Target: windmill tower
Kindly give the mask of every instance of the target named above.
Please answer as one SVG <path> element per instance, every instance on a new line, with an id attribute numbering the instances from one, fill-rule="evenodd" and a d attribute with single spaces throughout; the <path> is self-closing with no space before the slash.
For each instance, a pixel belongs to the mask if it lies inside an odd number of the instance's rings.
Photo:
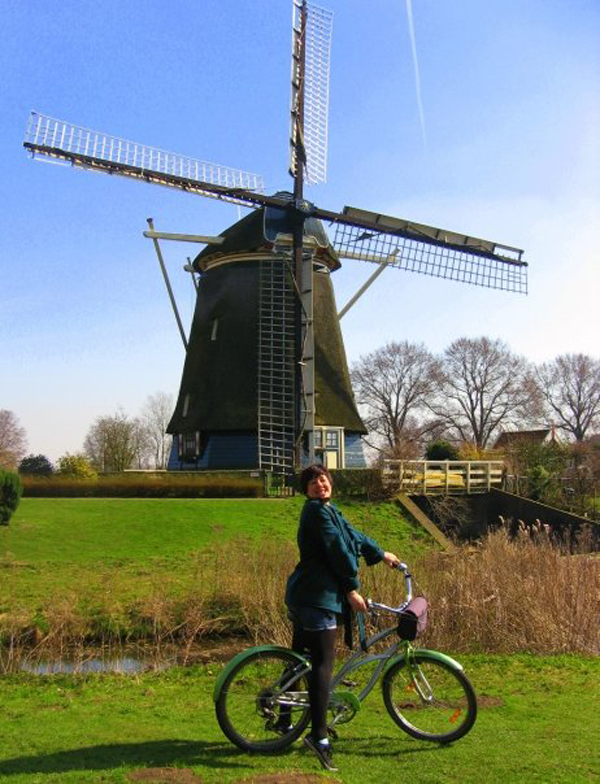
<path id="1" fill-rule="evenodd" d="M 33 155 L 68 161 L 75 166 L 135 178 L 257 208 L 217 238 L 158 233 L 152 225 L 146 235 L 154 241 L 187 354 L 178 401 L 169 429 L 176 437 L 170 465 L 174 468 L 261 468 L 282 473 L 318 457 L 338 466 L 361 464 L 359 441 L 364 428 L 353 401 L 330 278 L 341 257 L 376 263 L 378 275 L 387 266 L 507 291 L 526 292 L 526 264 L 519 249 L 425 225 L 349 207 L 337 212 L 325 210 L 305 200 L 303 184 L 324 181 L 327 152 L 327 114 L 332 13 L 301 0 L 293 0 L 291 142 L 292 194 L 263 195 L 261 178 L 243 171 L 213 165 L 99 133 L 35 113 L 31 115 L 24 147 Z M 161 239 L 186 239 L 207 244 L 191 265 L 192 275 L 199 274 L 197 303 L 189 341 L 178 316 L 160 252 Z M 329 242 L 320 221 L 333 224 L 336 233 Z"/>

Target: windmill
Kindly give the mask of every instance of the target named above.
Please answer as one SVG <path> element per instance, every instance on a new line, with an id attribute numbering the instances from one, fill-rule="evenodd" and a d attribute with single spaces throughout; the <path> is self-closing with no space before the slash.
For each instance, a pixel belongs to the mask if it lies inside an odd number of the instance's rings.
<path id="1" fill-rule="evenodd" d="M 187 353 L 178 402 L 169 428 L 177 437 L 171 466 L 180 468 L 255 467 L 284 473 L 321 453 L 334 467 L 361 463 L 360 434 L 365 431 L 353 401 L 338 320 L 384 268 L 392 267 L 486 287 L 526 293 L 527 267 L 520 249 L 421 224 L 346 206 L 340 213 L 320 208 L 305 198 L 304 185 L 325 181 L 327 150 L 327 121 L 332 13 L 302 0 L 293 0 L 291 134 L 292 193 L 264 194 L 261 178 L 248 172 L 208 163 L 90 130 L 32 112 L 24 145 L 33 157 L 42 156 L 79 167 L 139 179 L 256 209 L 218 237 L 167 234 L 155 231 L 152 222 L 145 234 L 153 241 Z M 206 244 L 189 268 L 197 288 L 197 303 L 189 341 L 181 324 L 158 241 L 175 239 Z M 330 274 L 340 266 L 339 257 L 375 263 L 378 269 L 340 314 L 336 314 Z M 335 235 L 330 243 L 320 221 L 334 225 Z"/>

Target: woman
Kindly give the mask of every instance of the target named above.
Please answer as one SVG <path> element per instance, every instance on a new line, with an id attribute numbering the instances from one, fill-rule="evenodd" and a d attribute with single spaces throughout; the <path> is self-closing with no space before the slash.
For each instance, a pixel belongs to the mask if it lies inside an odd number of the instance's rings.
<path id="1" fill-rule="evenodd" d="M 302 471 L 300 478 L 301 489 L 307 498 L 301 514 L 297 538 L 300 555 L 300 561 L 288 579 L 285 599 L 293 625 L 292 649 L 299 652 L 309 651 L 312 663 L 309 687 L 312 727 L 303 742 L 318 758 L 325 769 L 336 770 L 332 762 L 332 750 L 328 735 L 326 716 L 334 661 L 334 652 L 338 617 L 348 608 L 356 612 L 367 612 L 367 604 L 358 591 L 360 585 L 357 577 L 359 556 L 363 556 L 368 566 L 382 561 L 390 567 L 396 567 L 400 561 L 394 554 L 383 551 L 375 541 L 354 529 L 337 508 L 330 503 L 332 491 L 332 479 L 328 470 L 320 465 L 312 465 Z"/>

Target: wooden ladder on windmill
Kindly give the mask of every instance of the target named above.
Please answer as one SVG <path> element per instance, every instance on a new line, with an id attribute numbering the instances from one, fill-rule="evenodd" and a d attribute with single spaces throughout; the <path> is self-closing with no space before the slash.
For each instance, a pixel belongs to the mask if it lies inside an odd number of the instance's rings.
<path id="1" fill-rule="evenodd" d="M 278 474 L 288 474 L 294 467 L 295 421 L 294 411 L 295 379 L 295 294 L 290 272 L 289 247 L 286 252 L 278 248 L 272 259 L 261 261 L 259 284 L 258 399 L 258 451 L 260 468 Z"/>

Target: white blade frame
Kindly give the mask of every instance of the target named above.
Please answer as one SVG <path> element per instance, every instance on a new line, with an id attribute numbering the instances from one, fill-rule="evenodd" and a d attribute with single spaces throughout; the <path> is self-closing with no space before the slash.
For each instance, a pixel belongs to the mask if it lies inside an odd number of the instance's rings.
<path id="1" fill-rule="evenodd" d="M 303 144 L 306 157 L 305 172 L 305 181 L 308 185 L 326 182 L 327 166 L 329 96 L 331 36 L 332 34 L 333 12 L 312 4 L 306 4 L 307 14 L 305 44 L 304 85 L 301 84 L 300 61 L 301 12 L 303 4 L 302 0 L 293 0 L 292 79 L 291 120 L 291 157 L 290 172 L 295 175 L 297 166 L 296 143 L 299 130 L 298 125 L 300 112 L 299 103 L 299 94 L 303 88 Z"/>

